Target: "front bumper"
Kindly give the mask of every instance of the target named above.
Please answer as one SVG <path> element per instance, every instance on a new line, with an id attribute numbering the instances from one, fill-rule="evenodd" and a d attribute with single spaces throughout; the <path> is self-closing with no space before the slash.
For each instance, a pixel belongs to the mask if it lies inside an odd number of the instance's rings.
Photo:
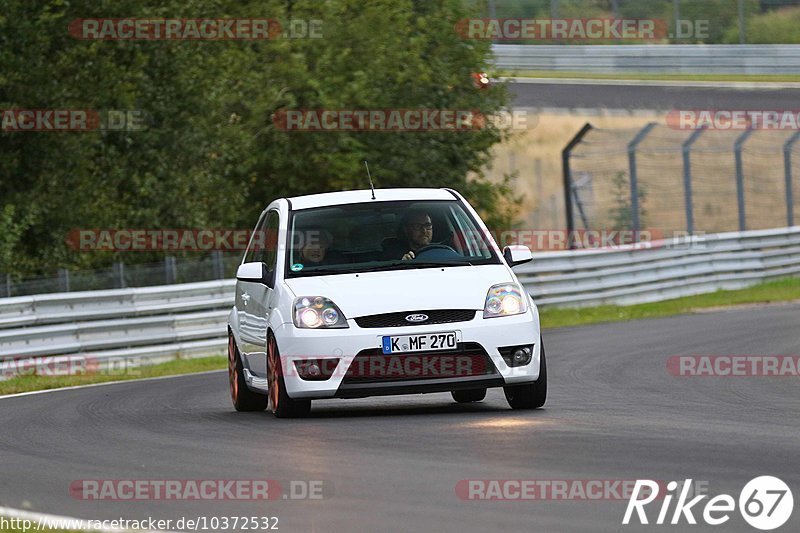
<path id="1" fill-rule="evenodd" d="M 313 330 L 299 329 L 285 322 L 274 332 L 281 356 L 287 393 L 291 398 L 307 398 L 360 397 L 378 395 L 441 392 L 462 389 L 493 387 L 534 381 L 538 379 L 540 354 L 540 335 L 538 315 L 534 306 L 526 313 L 514 316 L 483 319 L 481 311 L 477 311 L 474 320 L 424 326 L 410 326 L 386 328 L 360 328 L 353 319 L 348 320 L 349 329 L 327 329 Z M 407 335 L 442 332 L 460 331 L 460 345 L 477 344 L 483 348 L 494 367 L 489 374 L 452 377 L 431 377 L 390 381 L 348 382 L 345 377 L 356 355 L 363 351 L 380 349 L 382 335 Z M 295 361 L 305 361 L 309 359 L 340 359 L 328 380 L 314 381 L 302 379 L 295 370 Z M 533 355 L 529 364 L 510 368 L 499 353 L 498 347 L 534 345 Z M 401 354 L 392 357 L 407 357 Z"/>

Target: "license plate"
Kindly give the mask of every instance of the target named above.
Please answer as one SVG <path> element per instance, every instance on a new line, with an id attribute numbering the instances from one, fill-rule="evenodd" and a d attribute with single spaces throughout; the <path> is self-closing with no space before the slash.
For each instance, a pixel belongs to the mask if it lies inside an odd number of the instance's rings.
<path id="1" fill-rule="evenodd" d="M 387 336 L 382 336 L 382 348 L 383 354 L 402 353 L 428 351 L 451 350 L 457 348 L 458 340 L 457 332 L 444 332 L 442 333 L 433 333 L 413 335 Z"/>

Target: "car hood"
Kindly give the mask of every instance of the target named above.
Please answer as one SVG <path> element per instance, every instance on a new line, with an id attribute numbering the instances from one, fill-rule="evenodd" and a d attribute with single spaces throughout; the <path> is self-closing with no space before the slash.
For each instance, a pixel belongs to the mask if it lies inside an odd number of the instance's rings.
<path id="1" fill-rule="evenodd" d="M 488 289 L 493 285 L 514 281 L 505 265 L 482 265 L 476 266 L 430 268 L 306 277 L 289 279 L 284 282 L 296 296 L 322 296 L 331 299 L 348 318 L 393 312 L 441 309 L 483 309 Z"/>

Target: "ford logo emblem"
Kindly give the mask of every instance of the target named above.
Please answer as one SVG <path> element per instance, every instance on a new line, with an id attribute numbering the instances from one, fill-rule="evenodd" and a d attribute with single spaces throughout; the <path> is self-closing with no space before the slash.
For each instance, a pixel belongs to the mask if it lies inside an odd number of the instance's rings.
<path id="1" fill-rule="evenodd" d="M 414 323 L 424 322 L 428 320 L 429 319 L 428 315 L 422 314 L 413 314 L 406 316 L 405 319 L 407 322 Z"/>

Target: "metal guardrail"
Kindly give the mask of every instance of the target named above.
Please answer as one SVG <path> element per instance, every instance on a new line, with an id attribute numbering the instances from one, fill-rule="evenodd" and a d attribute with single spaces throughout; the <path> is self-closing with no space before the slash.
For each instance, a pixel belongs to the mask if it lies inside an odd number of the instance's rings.
<path id="1" fill-rule="evenodd" d="M 800 74 L 800 45 L 573 45 L 510 45 L 496 44 L 492 46 L 495 56 L 495 66 L 502 70 L 544 70 L 613 73 L 635 72 L 656 73 L 695 73 L 699 74 L 716 73 L 739 74 Z"/>
<path id="2" fill-rule="evenodd" d="M 26 360 L 51 356 L 80 355 L 100 363 L 118 358 L 137 358 L 151 363 L 177 358 L 224 354 L 226 349 L 226 318 L 232 303 L 234 280 L 144 288 L 43 295 L 0 299 L 0 376 L 12 360 Z M 736 289 L 774 278 L 800 275 L 800 226 L 786 228 L 694 236 L 681 240 L 640 243 L 623 248 L 535 253 L 533 262 L 515 268 L 522 283 L 541 306 L 577 306 L 644 303 L 725 289 Z"/>

